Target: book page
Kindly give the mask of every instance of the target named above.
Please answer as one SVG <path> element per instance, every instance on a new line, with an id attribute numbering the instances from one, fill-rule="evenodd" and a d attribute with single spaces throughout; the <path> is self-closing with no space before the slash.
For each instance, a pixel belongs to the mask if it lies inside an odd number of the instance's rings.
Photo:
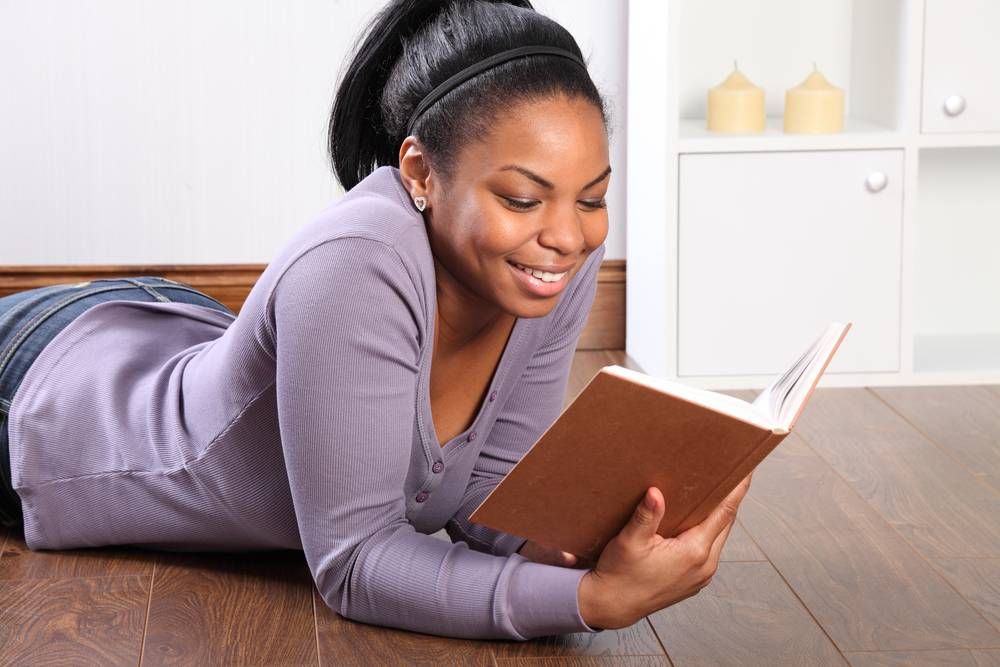
<path id="1" fill-rule="evenodd" d="M 627 379 L 690 402 L 707 407 L 717 412 L 768 430 L 773 430 L 775 423 L 768 414 L 747 401 L 725 394 L 691 386 L 665 378 L 655 377 L 617 365 L 610 365 L 602 368 L 601 370 Z"/>
<path id="2" fill-rule="evenodd" d="M 674 380 L 652 376 L 617 365 L 604 366 L 601 370 L 627 379 L 762 428 L 778 432 L 789 432 L 791 421 L 808 398 L 813 386 L 823 372 L 837 347 L 851 325 L 834 322 L 812 343 L 784 373 L 777 378 L 751 402 L 718 392 L 690 386 Z"/>
<path id="3" fill-rule="evenodd" d="M 852 325 L 852 321 L 845 324 L 837 322 L 831 324 L 818 346 L 818 351 L 793 385 L 787 390 L 779 407 L 779 417 L 777 422 L 790 431 L 803 405 L 808 399 L 824 371 Z"/>
<path id="4" fill-rule="evenodd" d="M 777 378 L 755 398 L 752 403 L 767 414 L 777 423 L 781 406 L 784 401 L 789 389 L 795 384 L 808 364 L 815 356 L 823 337 L 821 334 L 782 375 Z"/>
<path id="5" fill-rule="evenodd" d="M 836 322 L 830 324 L 827 328 L 785 373 L 759 394 L 753 402 L 767 412 L 775 422 L 784 428 L 788 428 L 790 415 L 797 411 L 817 378 L 817 371 L 821 374 L 838 343 L 850 325 Z"/>

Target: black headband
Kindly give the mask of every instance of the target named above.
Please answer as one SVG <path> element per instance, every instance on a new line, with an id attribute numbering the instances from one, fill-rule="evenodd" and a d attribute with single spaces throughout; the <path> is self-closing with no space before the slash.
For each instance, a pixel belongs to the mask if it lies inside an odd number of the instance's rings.
<path id="1" fill-rule="evenodd" d="M 419 116 L 448 92 L 465 81 L 490 68 L 512 59 L 533 54 L 543 54 L 559 56 L 573 60 L 586 70 L 586 63 L 577 55 L 560 47 L 536 45 L 518 47 L 495 54 L 475 63 L 453 75 L 431 90 L 420 102 L 411 116 L 407 125 L 405 137 L 412 133 L 412 127 Z"/>

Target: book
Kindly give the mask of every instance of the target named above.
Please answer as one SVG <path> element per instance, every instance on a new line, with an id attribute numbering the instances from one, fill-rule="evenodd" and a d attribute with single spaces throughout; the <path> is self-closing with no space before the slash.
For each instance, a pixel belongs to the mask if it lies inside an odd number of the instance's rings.
<path id="1" fill-rule="evenodd" d="M 649 486 L 658 486 L 667 504 L 657 533 L 670 538 L 701 522 L 792 430 L 852 323 L 834 322 L 780 375 L 750 401 L 611 364 L 600 369 L 470 515 L 469 521 L 526 538 L 595 562 L 606 545 L 626 525 Z"/>

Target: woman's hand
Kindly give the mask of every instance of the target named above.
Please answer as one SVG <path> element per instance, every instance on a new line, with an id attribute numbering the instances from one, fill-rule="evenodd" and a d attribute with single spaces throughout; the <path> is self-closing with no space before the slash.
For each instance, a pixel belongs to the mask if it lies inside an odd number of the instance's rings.
<path id="1" fill-rule="evenodd" d="M 630 626 L 645 616 L 696 594 L 710 582 L 717 569 L 720 554 L 735 520 L 738 508 L 749 488 L 752 475 L 747 475 L 712 512 L 705 520 L 672 538 L 664 538 L 656 532 L 665 512 L 665 501 L 658 487 L 648 487 L 644 499 L 636 507 L 628 523 L 604 548 L 594 568 L 587 572 L 581 581 L 578 597 L 581 615 L 589 626 L 616 629 Z"/>
<path id="2" fill-rule="evenodd" d="M 572 567 L 581 566 L 584 561 L 573 554 L 557 549 L 544 546 L 532 540 L 527 540 L 516 552 L 528 559 L 539 563 L 559 566 L 564 567 Z"/>

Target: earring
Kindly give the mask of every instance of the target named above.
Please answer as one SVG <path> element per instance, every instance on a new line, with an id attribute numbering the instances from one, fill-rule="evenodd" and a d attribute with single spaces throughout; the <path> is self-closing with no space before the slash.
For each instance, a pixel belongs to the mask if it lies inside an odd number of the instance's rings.
<path id="1" fill-rule="evenodd" d="M 423 211 L 426 206 L 426 198 L 423 196 L 416 196 L 413 201 L 416 207 L 419 211 Z"/>

